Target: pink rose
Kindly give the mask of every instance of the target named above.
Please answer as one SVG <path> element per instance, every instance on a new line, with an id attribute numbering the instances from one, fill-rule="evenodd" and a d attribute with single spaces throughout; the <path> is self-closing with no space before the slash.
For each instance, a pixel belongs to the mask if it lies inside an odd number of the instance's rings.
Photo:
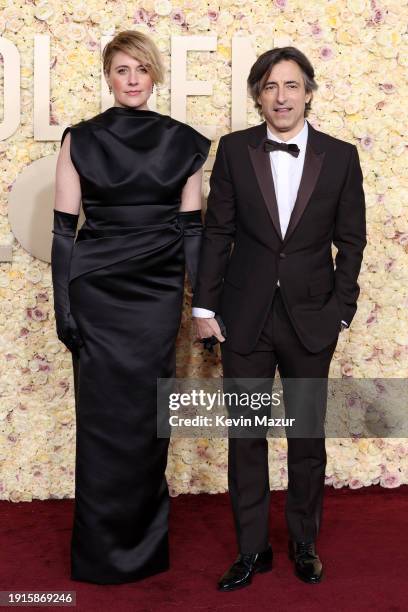
<path id="1" fill-rule="evenodd" d="M 48 316 L 46 312 L 42 311 L 40 308 L 36 307 L 37 308 L 27 308 L 27 317 L 35 321 L 42 321 L 46 320 Z"/>
<path id="2" fill-rule="evenodd" d="M 377 317 L 375 313 L 371 312 L 368 317 L 366 321 L 367 325 L 369 326 L 376 322 L 377 321 Z"/>
<path id="3" fill-rule="evenodd" d="M 21 387 L 21 391 L 24 393 L 32 393 L 34 390 L 34 386 L 33 384 L 29 384 Z"/>
<path id="4" fill-rule="evenodd" d="M 380 82 L 379 87 L 384 93 L 389 94 L 395 93 L 395 86 L 391 83 L 381 83 Z"/>
<path id="5" fill-rule="evenodd" d="M 320 38 L 322 34 L 322 29 L 317 20 L 316 22 L 312 23 L 311 26 L 311 30 L 312 36 L 314 36 L 316 38 Z"/>
<path id="6" fill-rule="evenodd" d="M 42 302 L 48 302 L 48 293 L 44 291 L 45 292 L 41 292 L 37 293 L 36 297 L 37 301 Z"/>
<path id="7" fill-rule="evenodd" d="M 179 9 L 174 11 L 173 11 L 171 15 L 172 20 L 177 24 L 183 26 L 185 25 L 185 17 L 183 12 Z"/>
<path id="8" fill-rule="evenodd" d="M 372 17 L 372 19 L 373 23 L 377 25 L 383 23 L 385 18 L 382 9 L 378 8 L 376 8 Z"/>
<path id="9" fill-rule="evenodd" d="M 67 379 L 63 379 L 58 382 L 58 386 L 65 392 L 68 391 L 69 387 L 69 383 Z"/>
<path id="10" fill-rule="evenodd" d="M 380 480 L 380 484 L 385 488 L 395 488 L 400 486 L 401 484 L 401 477 L 400 473 L 391 473 L 385 472 L 382 476 Z"/>
<path id="11" fill-rule="evenodd" d="M 321 46 L 320 52 L 319 54 L 321 59 L 327 61 L 333 58 L 333 51 L 331 47 L 327 46 L 323 46 L 322 48 Z"/>
<path id="12" fill-rule="evenodd" d="M 341 372 L 343 376 L 348 377 L 353 375 L 353 367 L 351 363 L 349 363 L 345 362 L 347 363 L 343 363 L 341 367 Z"/>
<path id="13" fill-rule="evenodd" d="M 402 233 L 404 232 L 398 232 L 397 242 L 403 246 L 404 246 L 408 245 L 408 232 Z"/>
<path id="14" fill-rule="evenodd" d="M 51 371 L 51 367 L 50 363 L 45 360 L 40 360 L 39 366 L 39 370 L 48 372 Z"/>
<path id="15" fill-rule="evenodd" d="M 143 23 L 148 24 L 150 18 L 149 13 L 144 9 L 143 8 L 136 10 L 136 11 L 133 18 L 133 22 L 136 23 Z"/>
<path id="16" fill-rule="evenodd" d="M 355 478 L 350 481 L 349 484 L 350 489 L 356 489 L 360 488 L 364 486 L 362 482 L 358 479 Z"/>
<path id="17" fill-rule="evenodd" d="M 389 259 L 389 260 L 385 262 L 384 267 L 385 271 L 390 272 L 395 266 L 395 260 L 393 259 Z"/>
<path id="18" fill-rule="evenodd" d="M 367 136 L 362 137 L 360 140 L 360 144 L 362 149 L 368 151 L 372 149 L 373 148 L 373 144 L 374 142 L 372 137 L 367 135 Z"/>
<path id="19" fill-rule="evenodd" d="M 378 380 L 375 380 L 374 383 L 375 389 L 376 387 L 377 392 L 382 393 L 384 393 L 386 389 L 385 385 Z M 378 310 L 378 308 L 375 309 Z M 377 305 L 376 306 L 377 308 Z"/>

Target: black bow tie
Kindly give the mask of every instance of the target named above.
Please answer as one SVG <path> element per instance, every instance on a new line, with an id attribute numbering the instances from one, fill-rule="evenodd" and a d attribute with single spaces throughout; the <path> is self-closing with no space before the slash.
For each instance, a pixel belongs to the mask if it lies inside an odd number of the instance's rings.
<path id="1" fill-rule="evenodd" d="M 295 157 L 298 157 L 300 150 L 297 144 L 291 143 L 292 144 L 281 143 L 270 139 L 266 139 L 264 143 L 264 150 L 268 153 L 272 151 L 279 150 L 285 151 Z"/>

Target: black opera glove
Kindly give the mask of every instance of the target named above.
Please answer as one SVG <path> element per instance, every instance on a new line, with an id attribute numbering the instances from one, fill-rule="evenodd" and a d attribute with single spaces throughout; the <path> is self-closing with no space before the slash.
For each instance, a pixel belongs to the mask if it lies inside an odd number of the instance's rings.
<path id="1" fill-rule="evenodd" d="M 54 295 L 54 306 L 57 335 L 60 341 L 73 353 L 78 354 L 79 350 L 83 343 L 76 324 L 70 312 L 70 306 L 68 289 L 69 285 L 69 275 L 75 235 L 79 214 L 73 214 L 60 211 L 54 209 L 53 240 L 51 254 L 51 263 L 52 279 Z"/>
<path id="2" fill-rule="evenodd" d="M 201 210 L 196 210 L 192 211 L 178 212 L 177 219 L 183 230 L 184 240 L 184 247 L 185 261 L 187 270 L 187 274 L 193 293 L 195 288 L 200 255 L 203 227 L 201 215 Z"/>

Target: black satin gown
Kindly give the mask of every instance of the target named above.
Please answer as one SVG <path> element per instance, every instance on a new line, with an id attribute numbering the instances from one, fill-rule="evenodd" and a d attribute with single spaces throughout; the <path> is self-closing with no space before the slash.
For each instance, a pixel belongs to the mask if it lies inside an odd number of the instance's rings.
<path id="1" fill-rule="evenodd" d="M 168 569 L 168 518 L 169 500 L 165 472 L 169 440 L 157 438 L 156 411 L 156 382 L 158 377 L 173 377 L 175 373 L 175 342 L 181 318 L 184 277 L 183 233 L 176 218 L 185 181 L 205 162 L 211 142 L 187 125 L 155 112 L 114 106 L 93 118 L 66 129 L 62 137 L 71 132 L 71 159 L 80 177 L 82 200 L 86 220 L 78 232 L 71 263 L 69 292 L 71 311 L 84 342 L 78 359 L 73 358 L 76 414 L 75 508 L 71 547 L 71 578 L 102 584 L 130 582 Z"/>

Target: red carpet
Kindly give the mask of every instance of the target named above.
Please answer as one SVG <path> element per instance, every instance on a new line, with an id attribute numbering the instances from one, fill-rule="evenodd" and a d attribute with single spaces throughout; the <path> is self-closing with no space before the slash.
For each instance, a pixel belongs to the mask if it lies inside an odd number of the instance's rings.
<path id="1" fill-rule="evenodd" d="M 317 550 L 325 564 L 325 580 L 319 585 L 305 585 L 296 578 L 286 554 L 287 536 L 284 519 L 284 492 L 272 492 L 271 519 L 271 539 L 275 555 L 273 572 L 257 576 L 249 588 L 230 593 L 218 593 L 215 587 L 216 580 L 235 558 L 236 548 L 228 495 L 181 496 L 172 500 L 171 533 L 172 570 L 141 582 L 115 586 L 100 586 L 69 580 L 69 548 L 73 500 L 54 500 L 19 503 L 0 502 L 1 537 L 0 570 L 0 590 L 76 590 L 77 610 L 81 611 L 188 612 L 192 611 L 255 612 L 266 610 L 306 612 L 311 611 L 381 611 L 404 612 L 408 610 L 408 485 L 392 490 L 378 487 L 356 490 L 326 488 L 323 523 Z"/>

